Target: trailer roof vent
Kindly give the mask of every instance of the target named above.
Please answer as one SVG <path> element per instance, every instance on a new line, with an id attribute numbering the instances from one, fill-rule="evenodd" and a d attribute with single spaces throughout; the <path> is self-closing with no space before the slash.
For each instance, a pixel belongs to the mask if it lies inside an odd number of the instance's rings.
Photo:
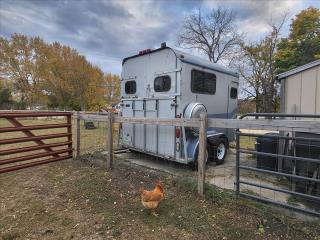
<path id="1" fill-rule="evenodd" d="M 151 49 L 144 49 L 146 50 L 139 51 L 139 55 L 143 55 L 151 52 Z"/>
<path id="2" fill-rule="evenodd" d="M 161 43 L 161 48 L 166 48 L 166 42 L 162 42 L 164 43 Z"/>

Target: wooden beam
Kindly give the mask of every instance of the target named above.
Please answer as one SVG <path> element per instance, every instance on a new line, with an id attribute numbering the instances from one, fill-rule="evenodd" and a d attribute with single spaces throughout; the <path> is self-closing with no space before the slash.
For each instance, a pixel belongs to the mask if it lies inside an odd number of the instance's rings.
<path id="1" fill-rule="evenodd" d="M 294 131 L 305 132 L 320 133 L 320 121 L 314 120 L 283 120 L 263 119 L 264 120 L 255 119 L 208 119 L 208 127 L 217 128 L 245 129 L 267 130 L 274 131 Z"/>
<path id="2" fill-rule="evenodd" d="M 207 154 L 206 148 L 207 150 L 207 122 L 208 118 L 207 117 L 207 113 L 202 113 L 200 116 L 200 122 L 199 137 L 198 156 L 198 160 L 197 158 L 198 164 L 198 194 L 202 197 L 204 196 L 205 176 L 205 170 Z"/>
<path id="3" fill-rule="evenodd" d="M 254 129 L 258 130 L 281 131 L 296 131 L 305 132 L 320 133 L 320 121 L 314 120 L 290 120 L 282 119 L 284 120 L 264 119 L 216 119 L 212 118 L 208 120 L 208 127 L 216 128 L 233 129 Z M 170 119 L 160 118 L 156 119 L 146 118 L 131 118 L 115 116 L 113 122 L 116 123 L 128 123 L 137 124 L 156 125 L 173 126 L 196 127 L 200 127 L 199 119 L 192 119 L 178 118 Z M 108 122 L 108 116 L 104 115 L 85 114 L 81 114 L 81 119 L 95 121 L 101 121 Z"/>

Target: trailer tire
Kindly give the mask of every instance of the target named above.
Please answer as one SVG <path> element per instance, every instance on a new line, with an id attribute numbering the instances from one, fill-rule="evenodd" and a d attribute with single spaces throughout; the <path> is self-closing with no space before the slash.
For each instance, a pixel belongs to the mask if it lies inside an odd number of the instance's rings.
<path id="1" fill-rule="evenodd" d="M 196 171 L 198 170 L 198 149 L 197 147 L 196 154 L 197 158 L 196 159 L 191 165 L 192 169 Z M 206 156 L 207 154 L 206 163 L 207 163 L 209 159 L 209 147 L 207 144 Z"/>
<path id="2" fill-rule="evenodd" d="M 214 146 L 214 152 L 213 150 L 214 156 L 214 161 L 215 161 L 217 165 L 219 165 L 223 163 L 227 154 L 228 148 L 227 140 L 223 138 L 220 138 Z"/>

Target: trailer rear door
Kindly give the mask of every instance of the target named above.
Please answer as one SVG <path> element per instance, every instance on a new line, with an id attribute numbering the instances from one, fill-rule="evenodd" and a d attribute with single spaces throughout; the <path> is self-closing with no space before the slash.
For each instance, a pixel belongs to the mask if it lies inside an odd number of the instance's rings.
<path id="1" fill-rule="evenodd" d="M 159 154 L 170 157 L 175 157 L 175 127 L 169 126 L 158 126 L 158 150 Z M 175 107 L 174 100 L 176 99 L 159 99 L 158 102 L 158 117 L 161 118 L 171 118 L 169 119 L 175 118 L 176 114 L 175 111 Z"/>
<path id="2" fill-rule="evenodd" d="M 174 157 L 175 151 L 175 131 L 174 127 L 170 126 L 144 125 L 142 124 L 123 124 L 122 128 L 123 136 L 123 143 L 124 145 L 133 147 L 140 150 L 169 157 Z M 123 102 L 122 113 L 123 117 L 158 118 L 175 118 L 175 112 L 174 99 L 164 98 L 166 99 L 125 100 Z"/>

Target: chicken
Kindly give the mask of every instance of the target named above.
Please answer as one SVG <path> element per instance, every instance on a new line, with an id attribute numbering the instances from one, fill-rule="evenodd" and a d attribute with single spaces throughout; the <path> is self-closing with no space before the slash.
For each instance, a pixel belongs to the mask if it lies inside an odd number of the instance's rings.
<path id="1" fill-rule="evenodd" d="M 155 215 L 153 216 L 157 216 L 159 215 L 155 213 L 155 209 L 159 206 L 160 202 L 164 199 L 164 190 L 162 182 L 158 181 L 157 181 L 155 185 L 155 188 L 151 191 L 146 190 L 142 187 L 141 189 L 140 187 L 141 197 L 141 202 L 144 207 L 151 210 L 151 214 Z"/>

